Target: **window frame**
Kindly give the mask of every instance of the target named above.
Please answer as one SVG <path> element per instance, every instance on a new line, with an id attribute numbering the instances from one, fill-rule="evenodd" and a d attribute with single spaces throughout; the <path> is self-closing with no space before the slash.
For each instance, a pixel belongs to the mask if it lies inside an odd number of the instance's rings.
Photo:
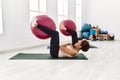
<path id="1" fill-rule="evenodd" d="M 77 30 L 80 30 L 80 28 L 82 24 L 82 0 L 78 0 L 81 2 L 77 2 L 77 0 L 76 1 L 76 25 L 77 27 L 78 25 Z M 77 14 L 77 7 L 79 7 L 80 11 L 80 16 L 77 16 L 78 12 Z"/>
<path id="2" fill-rule="evenodd" d="M 28 8 L 30 8 L 29 13 L 30 11 L 30 21 L 32 21 L 33 17 L 39 15 L 45 15 L 47 11 L 47 9 L 45 8 L 45 11 L 42 11 L 40 8 L 40 2 L 41 0 L 37 0 L 37 4 L 36 2 L 37 7 L 36 8 L 38 9 L 31 9 L 31 5 L 32 7 L 31 2 L 31 1 L 35 1 L 33 0 L 29 0 L 30 7 Z M 42 0 L 45 1 L 45 3 L 44 7 L 46 7 L 46 5 L 47 5 L 46 1 L 48 0 Z M 33 6 L 35 5 L 34 3 Z"/>
<path id="3" fill-rule="evenodd" d="M 59 27 L 60 22 L 63 20 L 68 19 L 68 0 L 58 0 L 57 4 L 58 8 L 57 12 L 58 22 L 57 21 Z M 62 14 L 59 14 L 59 4 L 60 2 L 58 1 L 63 1 L 62 4 L 63 4 L 62 7 Z M 65 12 L 65 6 L 67 10 L 65 15 Z M 66 7 L 65 5 L 65 1 L 67 1 Z M 59 19 L 60 16 L 62 20 L 60 21 L 59 22 L 60 17 Z M 60 5 L 61 7 L 61 4 Z"/>

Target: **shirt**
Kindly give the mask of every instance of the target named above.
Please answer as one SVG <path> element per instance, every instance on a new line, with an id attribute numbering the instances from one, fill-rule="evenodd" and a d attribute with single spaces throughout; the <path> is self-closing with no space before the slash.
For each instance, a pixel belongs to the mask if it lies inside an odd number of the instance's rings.
<path id="1" fill-rule="evenodd" d="M 71 54 L 66 53 L 60 49 L 59 48 L 58 57 L 75 57 L 77 55 L 74 56 L 69 55 Z M 73 49 L 69 46 L 66 47 L 71 49 Z"/>

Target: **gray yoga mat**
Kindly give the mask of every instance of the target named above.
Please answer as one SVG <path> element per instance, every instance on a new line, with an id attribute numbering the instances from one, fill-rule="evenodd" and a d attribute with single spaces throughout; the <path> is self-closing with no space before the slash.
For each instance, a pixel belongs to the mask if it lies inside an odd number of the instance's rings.
<path id="1" fill-rule="evenodd" d="M 83 53 L 79 53 L 76 57 L 72 58 L 64 57 L 66 58 L 53 58 L 49 55 L 51 54 L 41 53 L 43 54 L 38 53 L 40 54 L 32 53 L 18 53 L 18 54 L 10 58 L 10 60 L 88 60 L 88 59 Z"/>
<path id="2" fill-rule="evenodd" d="M 91 45 L 90 44 L 90 48 L 99 48 L 97 46 Z"/>

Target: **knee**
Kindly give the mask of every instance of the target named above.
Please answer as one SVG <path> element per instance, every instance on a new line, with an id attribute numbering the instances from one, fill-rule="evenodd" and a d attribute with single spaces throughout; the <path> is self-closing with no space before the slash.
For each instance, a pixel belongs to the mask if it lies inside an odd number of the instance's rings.
<path id="1" fill-rule="evenodd" d="M 58 31 L 55 31 L 54 30 L 53 35 L 58 36 L 59 34 L 59 32 Z"/>

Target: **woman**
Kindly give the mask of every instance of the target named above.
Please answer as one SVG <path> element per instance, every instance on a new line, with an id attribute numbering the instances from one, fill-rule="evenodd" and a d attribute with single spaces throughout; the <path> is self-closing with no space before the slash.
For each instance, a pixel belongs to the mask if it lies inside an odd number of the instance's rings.
<path id="1" fill-rule="evenodd" d="M 88 39 L 92 41 L 96 41 L 96 37 L 93 33 L 92 35 L 90 35 Z"/>
<path id="2" fill-rule="evenodd" d="M 46 27 L 47 26 L 40 25 L 36 22 L 34 25 L 34 27 L 36 27 L 41 30 L 47 34 L 49 34 L 51 36 L 50 45 L 50 53 L 53 58 L 64 57 L 75 57 L 79 51 L 80 50 L 84 51 L 88 51 L 89 47 L 90 47 L 89 42 L 88 42 L 84 39 L 80 41 L 79 41 L 77 37 L 77 33 L 74 31 L 65 27 L 64 25 L 60 27 L 61 29 L 66 31 L 70 33 L 72 37 L 72 43 L 68 43 L 61 45 L 59 45 L 59 35 L 58 31 L 56 31 Z"/>

